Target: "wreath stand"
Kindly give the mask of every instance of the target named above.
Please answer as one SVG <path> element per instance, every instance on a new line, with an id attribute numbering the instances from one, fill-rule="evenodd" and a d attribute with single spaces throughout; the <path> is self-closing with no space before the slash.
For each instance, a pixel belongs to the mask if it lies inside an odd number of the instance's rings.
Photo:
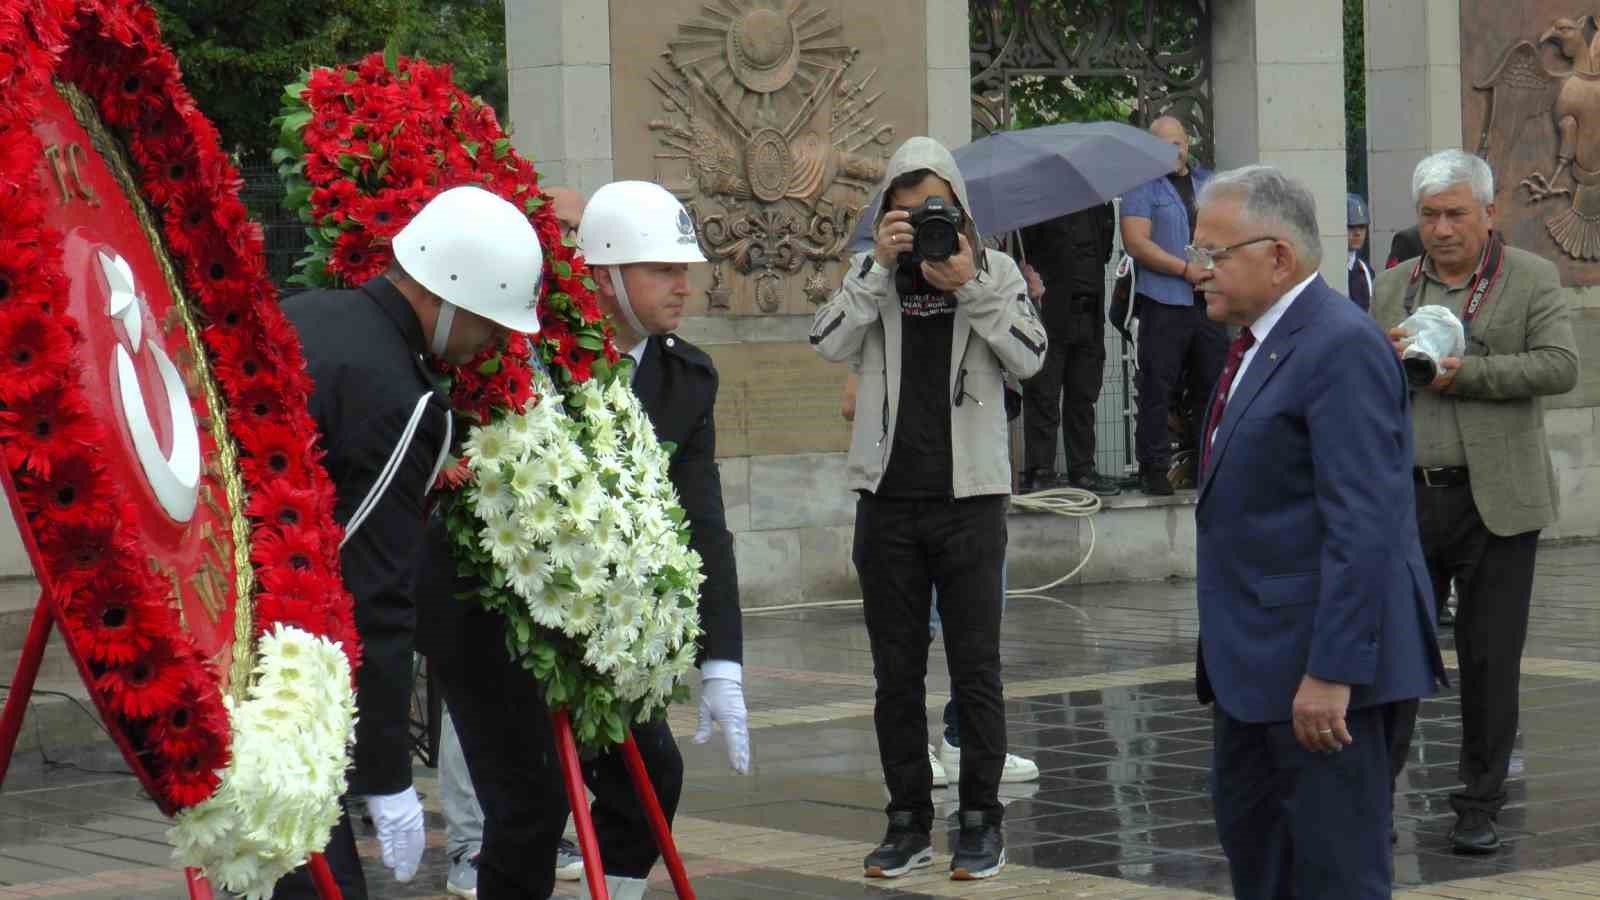
<path id="1" fill-rule="evenodd" d="M 581 767 L 569 715 L 563 708 L 550 713 L 568 801 L 573 815 L 590 895 L 593 900 L 609 900 L 603 865 L 586 795 Z M 684 865 L 630 729 L 620 747 L 624 762 L 650 825 L 657 846 L 671 877 L 676 895 L 681 900 L 694 900 L 695 895 L 689 881 Z"/>
<path id="2" fill-rule="evenodd" d="M 37 545 L 20 504 L 11 471 L 0 465 L 0 474 L 11 509 L 41 589 L 0 719 L 0 787 L 4 784 L 52 628 L 56 617 L 47 570 L 42 564 Z M 342 895 L 322 853 L 312 853 L 306 864 L 321 900 L 342 900 Z M 185 873 L 188 896 L 193 900 L 212 900 L 213 894 L 209 881 L 198 869 L 188 868 Z M 126 756 L 130 751 L 119 734 L 112 737 Z M 652 792 L 649 796 L 650 807 L 659 816 L 659 809 Z M 589 820 L 584 807 L 583 822 Z M 641 762 L 637 780 L 643 773 Z"/>

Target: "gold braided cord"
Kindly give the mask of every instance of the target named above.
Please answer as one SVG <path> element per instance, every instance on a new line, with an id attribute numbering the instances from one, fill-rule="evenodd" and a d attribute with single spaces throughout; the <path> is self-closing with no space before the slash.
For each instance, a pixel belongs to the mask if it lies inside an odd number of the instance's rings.
<path id="1" fill-rule="evenodd" d="M 194 377 L 202 391 L 211 422 L 210 433 L 217 446 L 216 465 L 207 467 L 222 483 L 228 502 L 227 516 L 232 536 L 236 602 L 231 666 L 228 679 L 227 691 L 237 702 L 246 699 L 250 674 L 255 668 L 254 619 L 254 597 L 255 579 L 250 554 L 250 527 L 243 512 L 247 502 L 245 486 L 240 475 L 238 450 L 227 427 L 227 408 L 209 364 L 209 359 L 192 307 L 180 286 L 180 281 L 165 246 L 164 238 L 140 191 L 124 147 L 103 124 L 94 101 L 74 85 L 57 80 L 55 85 L 92 141 L 92 145 L 115 177 L 147 238 L 167 284 L 177 314 L 183 325 Z"/>

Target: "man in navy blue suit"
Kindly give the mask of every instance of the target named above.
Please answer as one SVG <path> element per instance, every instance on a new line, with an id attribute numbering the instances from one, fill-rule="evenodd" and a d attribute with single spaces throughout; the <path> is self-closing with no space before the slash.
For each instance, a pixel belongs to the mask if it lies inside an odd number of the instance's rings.
<path id="1" fill-rule="evenodd" d="M 1317 275 L 1321 254 L 1314 199 L 1306 186 L 1271 167 L 1254 166 L 1217 176 L 1202 192 L 1194 243 L 1186 252 L 1211 319 L 1240 327 L 1205 418 L 1197 521 L 1200 639 L 1196 686 L 1202 702 L 1215 702 L 1212 786 L 1218 833 L 1230 863 L 1236 898 L 1390 898 L 1392 805 L 1388 750 L 1398 702 L 1428 695 L 1444 672 L 1435 637 L 1431 591 L 1414 517 L 1408 389 L 1395 352 L 1371 319 Z"/>

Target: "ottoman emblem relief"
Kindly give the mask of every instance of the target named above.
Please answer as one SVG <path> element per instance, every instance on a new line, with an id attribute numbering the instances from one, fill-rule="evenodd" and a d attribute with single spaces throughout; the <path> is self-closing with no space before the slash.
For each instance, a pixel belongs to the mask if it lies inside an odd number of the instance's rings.
<path id="1" fill-rule="evenodd" d="M 1513 171 L 1532 171 L 1517 183 L 1517 190 L 1525 189 L 1532 204 L 1553 203 L 1558 208 L 1544 223 L 1549 236 L 1567 257 L 1582 262 L 1600 261 L 1600 45 L 1595 16 L 1556 19 L 1536 41 L 1520 40 L 1507 49 L 1489 75 L 1472 86 L 1489 94 L 1488 110 L 1476 152 L 1489 161 L 1498 178 Z"/>
<path id="2" fill-rule="evenodd" d="M 831 12 L 806 0 L 715 0 L 679 28 L 662 54 L 663 66 L 651 75 L 665 114 L 648 125 L 657 135 L 656 178 L 683 199 L 697 220 L 702 248 L 714 266 L 711 308 L 726 310 L 730 301 L 723 268 L 757 279 L 756 303 L 763 312 L 777 312 L 784 297 L 777 284 L 811 262 L 815 272 L 843 255 L 856 220 L 883 175 L 895 128 L 877 119 L 871 110 L 883 94 L 871 86 L 878 69 L 856 72 L 860 52 L 843 41 L 843 26 Z"/>

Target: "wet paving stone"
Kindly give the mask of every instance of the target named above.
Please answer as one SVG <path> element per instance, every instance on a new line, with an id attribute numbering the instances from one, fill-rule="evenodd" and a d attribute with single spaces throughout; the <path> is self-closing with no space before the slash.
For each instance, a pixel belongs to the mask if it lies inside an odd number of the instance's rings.
<path id="1" fill-rule="evenodd" d="M 1035 760 L 1043 775 L 1037 782 L 1002 786 L 1009 869 L 982 889 L 982 897 L 1094 896 L 1098 898 L 1228 895 L 1232 888 L 1211 815 L 1209 788 L 1211 713 L 1193 700 L 1192 655 L 1197 628 L 1192 583 L 1081 587 L 1059 592 L 1075 609 L 1020 597 L 1009 605 L 1003 628 L 1009 750 Z M 946 877 L 960 791 L 954 786 L 933 791 L 935 863 L 928 869 L 893 882 L 861 879 L 860 860 L 882 836 L 886 800 L 872 720 L 872 658 L 858 608 L 835 608 L 748 615 L 746 688 L 753 718 L 754 774 L 730 774 L 719 738 L 701 747 L 684 739 L 693 729 L 693 708 L 673 713 L 687 771 L 676 831 L 701 898 L 911 898 L 968 896 Z M 1542 548 L 1522 689 L 1521 727 L 1500 825 L 1506 847 L 1488 858 L 1456 856 L 1449 842 L 1461 730 L 1460 705 L 1452 688 L 1423 702 L 1410 758 L 1396 785 L 1396 892 L 1424 887 L 1436 896 L 1502 896 L 1475 879 L 1548 874 L 1585 896 L 1600 895 L 1600 545 Z M 0 802 L 0 899 L 45 894 L 81 900 L 180 896 L 181 878 L 171 865 L 163 820 L 107 746 L 41 749 L 54 765 L 20 752 Z M 370 835 L 361 843 L 373 898 L 443 898 L 446 869 L 434 771 L 418 766 L 419 785 L 428 796 L 430 848 L 417 879 L 402 886 L 381 868 Z M 938 746 L 940 708 L 948 691 L 942 645 L 935 641 L 929 667 L 929 743 Z M 673 896 L 660 866 L 652 876 L 651 900 Z M 560 883 L 556 896 L 573 895 L 571 883 Z M 1524 886 L 1522 896 L 1556 896 Z"/>

